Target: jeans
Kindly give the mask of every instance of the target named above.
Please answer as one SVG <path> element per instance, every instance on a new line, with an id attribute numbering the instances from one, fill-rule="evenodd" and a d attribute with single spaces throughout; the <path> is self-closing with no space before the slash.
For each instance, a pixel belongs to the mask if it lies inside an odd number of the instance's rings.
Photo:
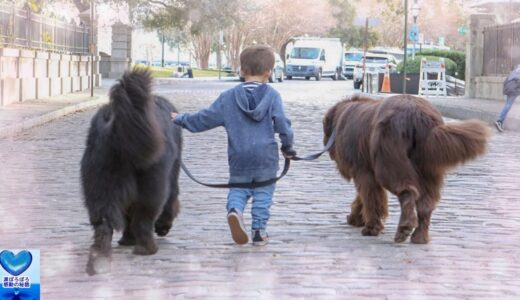
<path id="1" fill-rule="evenodd" d="M 228 194 L 227 209 L 228 211 L 233 208 L 242 213 L 243 213 L 249 198 L 253 197 L 251 210 L 252 216 L 252 231 L 259 229 L 265 231 L 270 215 L 270 208 L 275 188 L 275 183 L 267 186 L 252 189 L 248 188 L 231 188 Z M 257 181 L 263 181 L 262 179 Z M 239 180 L 234 182 L 240 182 Z"/>
<path id="2" fill-rule="evenodd" d="M 501 112 L 500 113 L 498 120 L 499 121 L 503 124 L 507 115 L 513 104 L 518 95 L 507 95 L 506 98 L 506 102 Z"/>

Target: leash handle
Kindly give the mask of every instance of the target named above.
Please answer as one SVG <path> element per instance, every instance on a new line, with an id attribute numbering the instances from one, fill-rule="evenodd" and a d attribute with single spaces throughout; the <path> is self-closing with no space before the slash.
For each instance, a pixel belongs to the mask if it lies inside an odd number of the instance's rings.
<path id="1" fill-rule="evenodd" d="M 181 167 L 188 177 L 197 183 L 208 187 L 217 188 L 249 188 L 253 189 L 256 188 L 270 185 L 276 182 L 286 175 L 289 169 L 290 165 L 290 159 L 285 158 L 284 167 L 282 173 L 278 177 L 274 178 L 264 181 L 259 182 L 239 183 L 215 184 L 201 182 L 194 177 L 183 162 L 181 160 Z"/>
<path id="2" fill-rule="evenodd" d="M 290 167 L 290 160 L 298 161 L 302 160 L 307 161 L 315 160 L 319 157 L 324 153 L 330 150 L 335 141 L 336 133 L 336 129 L 334 128 L 328 141 L 323 150 L 317 153 L 302 157 L 295 156 L 290 158 L 285 158 L 284 167 L 282 173 L 277 177 L 264 181 L 259 182 L 241 183 L 214 184 L 201 182 L 194 177 L 181 159 L 181 167 L 182 169 L 188 177 L 197 183 L 208 187 L 215 188 L 256 188 L 270 185 L 276 182 L 282 178 L 286 175 Z"/>
<path id="3" fill-rule="evenodd" d="M 334 128 L 328 140 L 326 145 L 324 146 L 323 150 L 317 153 L 302 157 L 296 156 L 295 156 L 290 159 L 297 161 L 303 160 L 305 161 L 309 161 L 314 160 L 318 158 L 324 153 L 330 150 L 330 149 L 333 145 L 335 141 L 336 133 L 336 129 Z"/>

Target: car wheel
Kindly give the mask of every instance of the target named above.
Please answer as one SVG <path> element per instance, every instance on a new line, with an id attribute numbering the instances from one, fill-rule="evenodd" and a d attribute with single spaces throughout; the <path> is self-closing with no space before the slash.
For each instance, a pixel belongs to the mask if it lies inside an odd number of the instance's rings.
<path id="1" fill-rule="evenodd" d="M 316 77 L 316 81 L 320 81 L 322 77 L 322 71 L 320 70 L 317 75 Z"/>
<path id="2" fill-rule="evenodd" d="M 275 74 L 274 70 L 273 70 L 268 80 L 270 83 L 273 83 L 275 80 L 276 75 Z"/>
<path id="3" fill-rule="evenodd" d="M 288 80 L 291 80 L 292 78 L 292 76 L 286 76 L 287 81 Z"/>
<path id="4" fill-rule="evenodd" d="M 310 80 L 310 76 L 306 76 L 305 78 L 306 80 Z"/>

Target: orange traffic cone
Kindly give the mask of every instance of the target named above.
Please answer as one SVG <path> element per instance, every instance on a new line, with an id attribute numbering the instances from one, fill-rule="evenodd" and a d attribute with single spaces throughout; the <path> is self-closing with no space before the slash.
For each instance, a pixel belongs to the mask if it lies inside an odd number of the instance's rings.
<path id="1" fill-rule="evenodd" d="M 382 85 L 381 92 L 384 93 L 391 93 L 390 79 L 389 70 L 389 66 L 387 65 L 385 69 L 385 72 Z"/>

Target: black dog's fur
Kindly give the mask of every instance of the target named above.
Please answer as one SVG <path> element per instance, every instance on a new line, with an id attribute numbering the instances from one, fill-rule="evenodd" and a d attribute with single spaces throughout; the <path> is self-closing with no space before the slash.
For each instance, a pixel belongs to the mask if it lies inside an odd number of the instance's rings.
<path id="1" fill-rule="evenodd" d="M 153 235 L 153 229 L 160 237 L 167 234 L 179 210 L 178 196 L 179 192 L 178 181 L 182 143 L 181 129 L 171 122 L 170 112 L 177 110 L 165 99 L 151 94 L 152 79 L 149 71 L 141 68 L 125 73 L 120 81 L 110 89 L 110 102 L 99 110 L 92 119 L 85 150 L 81 163 L 81 176 L 85 202 L 94 231 L 94 241 L 91 247 L 87 271 L 90 275 L 105 271 L 110 262 L 111 244 L 113 230 L 124 230 L 119 245 L 135 245 L 133 254 L 148 255 L 157 253 L 158 247 Z"/>

